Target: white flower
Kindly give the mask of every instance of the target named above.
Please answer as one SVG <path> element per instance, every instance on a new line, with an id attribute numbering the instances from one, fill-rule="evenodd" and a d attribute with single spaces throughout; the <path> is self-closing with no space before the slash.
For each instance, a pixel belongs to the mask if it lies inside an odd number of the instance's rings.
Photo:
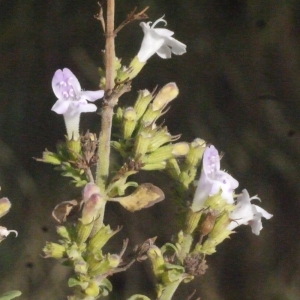
<path id="1" fill-rule="evenodd" d="M 15 233 L 16 237 L 18 236 L 18 232 L 14 230 L 7 230 L 7 228 L 5 227 L 0 226 L 0 242 L 6 238 L 11 232 Z"/>
<path id="2" fill-rule="evenodd" d="M 224 171 L 220 170 L 220 157 L 217 149 L 212 145 L 207 147 L 203 155 L 203 167 L 194 197 L 192 207 L 191 207 L 193 211 L 198 211 L 204 207 L 205 202 L 209 197 L 217 194 L 222 190 L 221 197 L 229 204 L 234 204 L 233 195 L 234 190 L 238 187 L 239 182 L 230 175 Z"/>
<path id="3" fill-rule="evenodd" d="M 76 77 L 67 67 L 62 70 L 57 70 L 54 75 L 52 81 L 52 87 L 54 93 L 58 99 L 51 109 L 58 114 L 63 114 L 67 130 L 68 138 L 70 141 L 72 138 L 76 141 L 79 137 L 79 126 L 80 114 L 83 112 L 93 112 L 97 110 L 96 105 L 88 103 L 87 100 L 93 102 L 103 97 L 104 93 L 104 90 L 92 91 L 82 91 L 79 81 Z"/>
<path id="4" fill-rule="evenodd" d="M 256 196 L 250 198 L 248 193 L 245 188 L 239 196 L 238 195 L 236 208 L 230 213 L 230 217 L 231 221 L 227 228 L 228 230 L 232 230 L 241 225 L 250 225 L 254 234 L 259 235 L 260 231 L 263 227 L 262 226 L 261 218 L 263 217 L 269 220 L 273 215 L 269 213 L 260 207 L 256 205 L 251 204 L 251 200 L 256 199 L 261 200 Z"/>
<path id="5" fill-rule="evenodd" d="M 141 22 L 140 25 L 143 28 L 144 36 L 141 47 L 137 56 L 140 62 L 146 62 L 150 57 L 156 53 L 162 58 L 166 59 L 171 57 L 171 53 L 178 55 L 180 55 L 186 52 L 186 45 L 171 37 L 175 33 L 167 29 L 161 28 L 153 28 L 160 22 L 164 22 L 166 25 L 167 23 L 162 17 L 154 22 L 152 26 L 149 25 L 153 22 Z"/>

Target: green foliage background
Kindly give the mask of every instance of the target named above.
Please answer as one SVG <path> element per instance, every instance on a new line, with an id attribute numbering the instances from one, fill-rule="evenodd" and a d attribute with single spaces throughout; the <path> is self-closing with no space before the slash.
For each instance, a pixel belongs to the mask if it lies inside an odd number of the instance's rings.
<path id="1" fill-rule="evenodd" d="M 138 89 L 152 89 L 174 80 L 180 88 L 180 94 L 165 120 L 173 134 L 183 133 L 183 138 L 189 141 L 199 136 L 226 153 L 222 164 L 240 183 L 240 188 L 247 188 L 251 195 L 258 193 L 263 201 L 263 207 L 274 215 L 257 238 L 252 235 L 249 228 L 238 228 L 239 233 L 221 245 L 217 254 L 208 259 L 209 268 L 205 276 L 182 288 L 174 299 L 185 299 L 195 287 L 203 300 L 264 300 L 299 299 L 300 261 L 299 227 L 300 197 L 299 183 L 300 171 L 300 101 L 300 6 L 298 1 L 270 0 L 263 1 L 213 0 L 131 1 L 116 1 L 117 10 L 116 23 L 120 23 L 134 6 L 150 6 L 148 14 L 153 21 L 165 14 L 169 29 L 175 31 L 175 37 L 186 44 L 188 52 L 183 56 L 164 61 L 157 57 L 152 58 L 133 84 L 133 93 L 124 97 L 123 104 L 132 103 Z M 96 89 L 98 81 L 97 67 L 102 63 L 101 51 L 104 47 L 104 39 L 100 24 L 93 16 L 99 11 L 96 1 L 62 0 L 40 1 L 0 0 L 0 173 L 1 195 L 9 197 L 13 205 L 11 212 L 1 220 L 1 225 L 20 231 L 18 239 L 10 237 L 0 246 L 0 294 L 8 290 L 17 289 L 23 292 L 21 299 L 66 299 L 65 278 L 69 271 L 52 260 L 43 260 L 40 255 L 46 240 L 55 239 L 55 224 L 51 217 L 52 208 L 58 203 L 79 195 L 81 191 L 70 188 L 68 179 L 62 178 L 49 166 L 35 162 L 31 157 L 40 157 L 44 149 L 54 150 L 56 142 L 64 136 L 63 118 L 50 111 L 55 99 L 50 85 L 55 69 L 68 67 L 76 74 L 85 90 Z M 121 237 L 129 237 L 131 246 L 158 234 L 161 245 L 176 231 L 175 210 L 171 198 L 151 208 L 132 214 L 113 204 L 109 205 L 106 220 L 114 226 L 125 225 L 114 249 L 121 248 Z M 147 293 L 150 297 L 153 286 L 151 273 L 145 264 L 134 265 L 127 274 L 119 274 L 113 278 L 115 293 L 110 299 L 124 299 L 134 293 Z M 143 34 L 137 22 L 122 29 L 117 38 L 117 54 L 127 63 L 137 53 Z M 98 116 L 86 114 L 83 118 L 83 128 L 98 131 Z M 153 180 L 161 188 L 164 181 L 169 186 L 168 177 L 148 174 L 147 181 Z"/>

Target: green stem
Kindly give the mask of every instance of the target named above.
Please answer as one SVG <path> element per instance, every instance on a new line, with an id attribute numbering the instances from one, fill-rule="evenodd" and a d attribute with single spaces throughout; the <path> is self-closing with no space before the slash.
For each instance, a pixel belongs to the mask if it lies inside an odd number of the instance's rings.
<path id="1" fill-rule="evenodd" d="M 178 280 L 168 284 L 164 289 L 161 295 L 157 300 L 171 300 L 173 296 L 180 284 L 182 280 L 181 278 L 180 280 Z"/>

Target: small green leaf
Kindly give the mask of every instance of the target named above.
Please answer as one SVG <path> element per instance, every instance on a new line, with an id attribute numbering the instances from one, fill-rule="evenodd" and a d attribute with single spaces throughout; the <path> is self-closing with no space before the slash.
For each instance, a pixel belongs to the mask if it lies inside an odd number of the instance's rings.
<path id="1" fill-rule="evenodd" d="M 19 291 L 15 290 L 13 291 L 7 292 L 3 294 L 0 296 L 0 300 L 10 300 L 20 296 L 22 293 Z"/>

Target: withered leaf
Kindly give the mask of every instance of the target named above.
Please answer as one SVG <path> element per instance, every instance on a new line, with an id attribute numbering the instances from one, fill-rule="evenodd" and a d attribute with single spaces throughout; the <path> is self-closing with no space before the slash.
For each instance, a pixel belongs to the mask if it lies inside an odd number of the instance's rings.
<path id="1" fill-rule="evenodd" d="M 156 203 L 161 201 L 164 200 L 165 196 L 162 190 L 159 188 L 150 183 L 146 183 L 139 185 L 137 188 L 131 195 L 123 197 L 109 199 L 112 201 L 115 201 L 120 203 L 123 207 L 132 212 L 145 208 L 151 207 L 152 206 Z"/>
<path id="2" fill-rule="evenodd" d="M 67 216 L 76 214 L 80 209 L 81 207 L 81 201 L 79 204 L 77 200 L 70 200 L 68 201 L 64 201 L 57 205 L 55 207 L 52 213 L 53 218 L 59 222 L 60 223 L 65 222 L 67 218 Z"/>

